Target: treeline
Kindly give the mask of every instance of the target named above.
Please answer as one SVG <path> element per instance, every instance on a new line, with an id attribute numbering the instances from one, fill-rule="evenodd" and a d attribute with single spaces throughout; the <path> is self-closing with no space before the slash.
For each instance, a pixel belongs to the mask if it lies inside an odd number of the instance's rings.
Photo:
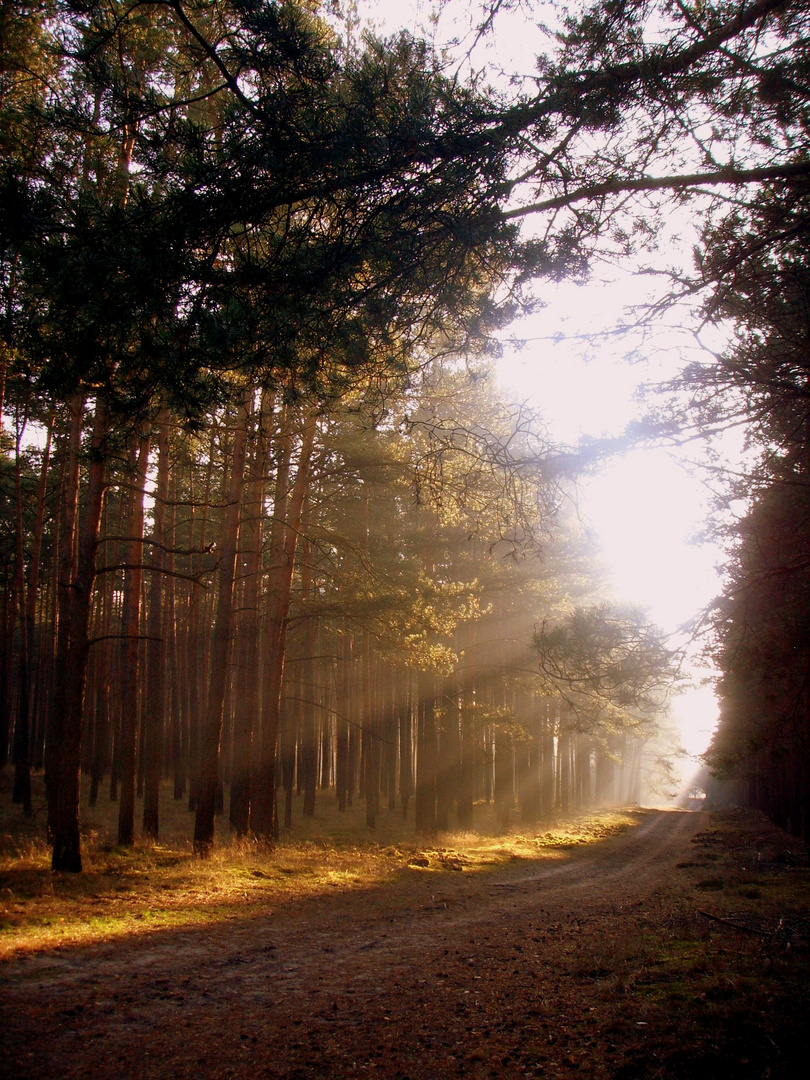
<path id="1" fill-rule="evenodd" d="M 727 290 L 724 310 L 733 310 L 739 323 L 736 338 L 718 374 L 730 397 L 748 420 L 749 470 L 731 484 L 731 496 L 745 501 L 746 511 L 727 528 L 730 547 L 728 585 L 715 611 L 713 656 L 720 670 L 721 721 L 708 758 L 719 778 L 721 796 L 764 811 L 782 827 L 806 838 L 810 829 L 810 626 L 808 619 L 810 536 L 808 372 L 809 347 L 808 286 L 810 279 L 810 190 L 806 187 L 763 202 L 741 221 L 725 256 L 738 262 L 734 287 Z M 763 239 L 775 228 L 776 234 L 766 250 Z"/>
<path id="2" fill-rule="evenodd" d="M 760 809 L 784 829 L 806 838 L 810 827 L 810 714 L 808 597 L 810 593 L 808 550 L 808 493 L 804 476 L 797 476 L 795 486 L 775 485 L 758 498 L 739 528 L 740 538 L 733 583 L 719 605 L 717 630 L 719 645 L 717 653 L 722 672 L 720 724 L 708 758 L 717 774 L 715 797 Z"/>
<path id="3" fill-rule="evenodd" d="M 703 222 L 699 257 L 687 285 L 701 299 L 700 317 L 720 331 L 727 344 L 686 367 L 677 384 L 682 411 L 674 419 L 709 438 L 737 427 L 745 432 L 743 459 L 736 465 L 724 461 L 722 443 L 710 460 L 713 477 L 727 473 L 719 486 L 715 529 L 727 545 L 726 586 L 710 616 L 710 658 L 719 670 L 720 724 L 708 755 L 718 796 L 762 810 L 782 827 L 807 838 L 810 827 L 810 721 L 808 631 L 808 531 L 810 323 L 810 185 L 805 177 L 752 194 Z M 780 102 L 777 114 L 759 114 L 757 144 L 790 146 L 806 161 L 809 147 L 810 67 L 808 13 L 783 9 L 782 36 L 773 40 L 774 101 Z M 756 115 L 766 95 L 760 93 L 747 107 Z"/>
<path id="4" fill-rule="evenodd" d="M 392 745 L 421 827 L 444 820 L 439 801 L 493 782 L 496 799 L 528 771 L 535 807 L 607 789 L 624 722 L 641 729 L 654 708 L 656 647 L 633 613 L 614 615 L 572 590 L 583 611 L 559 610 L 560 637 L 537 635 L 545 669 L 517 704 L 484 665 L 473 679 L 481 722 L 464 748 L 473 655 L 500 669 L 500 649 L 463 636 L 511 614 L 503 592 L 485 580 L 507 553 L 536 547 L 552 517 L 554 473 L 527 422 L 492 403 L 454 413 L 461 395 L 420 378 L 443 367 L 452 381 L 486 354 L 497 331 L 531 303 L 534 282 L 585 274 L 590 257 L 631 255 L 655 236 L 665 199 L 684 209 L 698 193 L 706 224 L 693 293 L 710 290 L 709 318 L 733 318 L 767 294 L 735 289 L 748 252 L 768 275 L 773 245 L 803 235 L 778 224 L 808 186 L 805 113 L 806 5 L 767 0 L 742 5 L 599 4 L 563 19 L 534 75 L 497 92 L 409 35 L 347 43 L 311 3 L 232 0 L 129 4 L 38 0 L 4 4 L 0 18 L 0 402 L 4 428 L 3 754 L 11 746 L 22 803 L 31 761 L 45 765 L 54 869 L 81 868 L 78 804 L 82 759 L 99 785 L 114 777 L 123 843 L 133 837 L 135 792 L 142 776 L 147 831 L 157 830 L 155 783 L 168 769 L 195 806 L 195 847 L 208 852 L 222 784 L 229 782 L 235 828 L 273 837 L 276 779 L 332 770 L 339 790 L 362 789 L 373 818 L 378 790 L 391 793 Z M 491 751 L 507 713 L 529 715 L 532 735 Z M 549 606 L 516 604 L 533 626 Z M 440 755 L 444 716 L 460 720 Z M 469 764 L 476 737 L 492 766 Z M 598 768 L 587 738 L 605 733 Z M 737 236 L 742 246 L 737 260 L 723 255 Z M 500 6 L 482 11 L 482 33 Z M 36 427 L 40 450 L 26 449 Z"/>
<path id="5" fill-rule="evenodd" d="M 406 36 L 347 55 L 325 22 L 300 4 L 81 5 L 45 3 L 4 7 L 2 238 L 4 324 L 3 383 L 12 417 L 17 497 L 9 503 L 15 553 L 5 612 L 7 686 L 5 713 L 13 709 L 19 797 L 24 799 L 27 746 L 44 757 L 54 869 L 80 870 L 79 782 L 82 753 L 102 761 L 114 752 L 121 842 L 132 842 L 137 769 L 142 762 L 147 831 L 155 832 L 166 685 L 173 685 L 176 733 L 195 808 L 195 848 L 204 854 L 212 844 L 226 716 L 240 712 L 232 737 L 251 746 L 251 796 L 234 813 L 241 827 L 268 838 L 274 830 L 274 783 L 287 629 L 299 537 L 314 508 L 311 476 L 323 451 L 320 431 L 336 402 L 404 391 L 414 371 L 442 353 L 474 357 L 519 301 L 520 282 L 540 258 L 494 210 L 506 160 L 482 148 L 467 157 L 422 154 L 421 145 L 471 121 L 481 106 L 474 94 L 457 90 L 425 46 Z M 48 452 L 41 458 L 36 521 L 21 521 L 23 434 L 29 418 L 53 432 L 59 499 L 48 498 Z M 154 470 L 153 510 L 146 543 L 145 483 Z M 201 440 L 177 444 L 177 424 Z M 245 678 L 231 680 L 230 649 Z"/>
<path id="6" fill-rule="evenodd" d="M 158 790 L 167 781 L 195 814 L 195 843 L 202 852 L 212 843 L 214 812 L 225 812 L 235 833 L 271 839 L 291 821 L 294 790 L 302 793 L 302 813 L 313 814 L 317 788 L 332 787 L 340 810 L 360 797 L 371 827 L 382 805 L 413 814 L 419 831 L 472 826 L 475 801 L 493 802 L 504 824 L 517 804 L 526 821 L 602 801 L 638 801 L 641 748 L 652 726 L 639 715 L 578 708 L 556 690 L 572 680 L 541 680 L 531 636 L 538 615 L 564 611 L 588 586 L 589 563 L 570 537 L 556 558 L 549 530 L 557 488 L 541 466 L 536 437 L 521 431 L 522 414 L 499 403 L 482 377 L 433 365 L 376 422 L 368 386 L 324 411 L 264 390 L 241 391 L 189 433 L 160 408 L 106 455 L 86 643 L 87 663 L 77 755 L 90 781 L 90 799 L 118 799 L 120 844 L 159 834 Z M 87 412 L 65 408 L 49 412 L 41 446 L 8 459 L 3 492 L 10 530 L 4 552 L 3 743 L 15 763 L 15 800 L 30 801 L 30 770 L 44 767 L 49 793 L 60 780 L 66 698 L 71 585 L 91 493 L 88 436 L 76 438 Z M 49 798 L 49 827 L 57 834 L 59 803 Z M 141 821 L 136 821 L 136 792 L 142 796 Z"/>

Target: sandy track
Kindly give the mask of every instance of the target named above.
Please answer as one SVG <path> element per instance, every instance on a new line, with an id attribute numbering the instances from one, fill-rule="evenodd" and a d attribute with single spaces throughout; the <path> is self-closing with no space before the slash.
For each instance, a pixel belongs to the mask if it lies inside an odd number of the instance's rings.
<path id="1" fill-rule="evenodd" d="M 154 933 L 136 940 L 21 958 L 4 966 L 0 1000 L 5 1048 L 0 1066 L 6 1075 L 32 1078 L 273 1077 L 284 1078 L 380 1076 L 417 1079 L 452 1076 L 563 1076 L 575 1069 L 595 1078 L 616 1076 L 621 1052 L 605 1032 L 605 1011 L 611 1012 L 598 976 L 606 948 L 620 948 L 642 929 L 654 933 L 656 894 L 667 887 L 702 823 L 699 814 L 649 811 L 639 827 L 603 843 L 564 851 L 557 860 L 522 861 L 496 873 L 414 874 L 395 896 L 378 889 L 307 901 L 291 909 L 206 931 Z"/>

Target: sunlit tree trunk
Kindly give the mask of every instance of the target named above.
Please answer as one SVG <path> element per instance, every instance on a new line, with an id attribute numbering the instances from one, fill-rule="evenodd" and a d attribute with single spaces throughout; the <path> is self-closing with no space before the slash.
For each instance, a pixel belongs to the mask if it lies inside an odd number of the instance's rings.
<path id="1" fill-rule="evenodd" d="M 292 826 L 293 795 L 296 782 L 296 761 L 298 745 L 298 711 L 290 699 L 291 694 L 299 694 L 297 677 L 290 677 L 288 667 L 279 719 L 279 745 L 281 782 L 285 797 L 284 810 L 284 827 L 288 829 Z"/>
<path id="2" fill-rule="evenodd" d="M 318 740 L 317 691 L 315 685 L 315 675 L 316 667 L 314 659 L 318 634 L 314 618 L 305 613 L 298 636 L 299 643 L 298 686 L 299 746 L 299 781 L 304 795 L 302 811 L 304 817 L 312 817 L 315 813 L 318 755 Z M 305 607 L 312 597 L 312 548 L 305 535 L 301 545 L 301 589 L 302 601 Z"/>
<path id="3" fill-rule="evenodd" d="M 513 765 L 513 745 L 511 735 L 496 727 L 494 743 L 494 803 L 497 821 L 502 828 L 508 827 L 514 798 Z"/>
<path id="4" fill-rule="evenodd" d="M 472 714 L 463 696 L 460 696 L 458 721 L 461 735 L 460 745 L 459 788 L 457 811 L 459 828 L 470 830 L 473 826 L 473 815 L 475 776 L 475 743 Z"/>
<path id="5" fill-rule="evenodd" d="M 554 716 L 552 709 L 557 707 L 548 699 L 543 699 L 541 707 L 542 739 L 541 794 L 541 802 L 540 806 L 542 819 L 547 820 L 552 817 L 555 803 L 555 757 L 554 734 Z"/>
<path id="6" fill-rule="evenodd" d="M 368 633 L 363 633 L 362 679 L 363 768 L 363 792 L 366 809 L 366 826 L 373 829 L 376 825 L 380 803 L 380 704 L 376 677 L 379 666 L 372 651 L 371 638 Z"/>
<path id="7" fill-rule="evenodd" d="M 566 730 L 559 735 L 557 748 L 558 760 L 559 786 L 558 806 L 563 814 L 569 813 L 571 806 L 571 736 Z"/>
<path id="8" fill-rule="evenodd" d="M 396 808 L 398 752 L 399 713 L 396 697 L 396 675 L 392 666 L 386 662 L 383 669 L 382 676 L 384 739 L 382 746 L 384 761 L 384 774 L 389 810 L 393 812 Z"/>
<path id="9" fill-rule="evenodd" d="M 439 757 L 437 787 L 437 825 L 440 830 L 448 830 L 450 826 L 453 809 L 458 807 L 461 757 L 461 741 L 458 704 L 460 692 L 457 675 L 443 679 L 442 714 L 439 735 Z"/>
<path id="10" fill-rule="evenodd" d="M 413 792 L 413 697 L 412 690 L 413 676 L 409 670 L 404 673 L 399 673 L 395 683 L 398 691 L 397 699 L 399 716 L 399 790 L 403 821 L 407 818 L 408 811 Z"/>
<path id="11" fill-rule="evenodd" d="M 107 667 L 111 684 L 108 699 L 108 706 L 111 748 L 111 760 L 109 798 L 111 802 L 118 802 L 121 773 L 121 737 L 123 698 L 120 689 L 125 657 L 122 648 L 113 648 L 111 640 Z M 105 543 L 106 561 L 116 564 L 124 562 L 126 557 L 125 544 L 123 540 L 126 529 L 127 500 L 125 491 L 119 489 L 115 495 L 111 492 L 105 502 L 103 525 L 112 517 L 112 502 L 116 499 L 114 536 L 123 539 Z M 119 591 L 116 587 L 116 583 L 113 578 L 109 583 L 102 581 L 102 589 L 109 590 L 111 597 L 112 618 L 120 622 L 122 614 L 120 601 L 112 601 L 113 594 Z"/>
<path id="12" fill-rule="evenodd" d="M 187 743 L 188 713 L 184 691 L 185 680 L 181 677 L 181 651 L 178 638 L 178 588 L 174 574 L 176 567 L 175 555 L 172 549 L 177 546 L 177 505 L 178 485 L 175 469 L 171 481 L 171 497 L 167 511 L 167 538 L 170 550 L 167 554 L 166 565 L 169 572 L 164 590 L 164 605 L 163 627 L 166 643 L 166 660 L 168 684 L 168 700 L 171 712 L 170 758 L 174 800 L 184 798 L 187 779 L 188 751 Z"/>
<path id="13" fill-rule="evenodd" d="M 417 741 L 415 806 L 415 825 L 417 833 L 427 835 L 434 835 L 437 827 L 436 809 L 437 750 L 435 720 L 435 676 L 430 672 L 420 672 L 418 678 L 418 690 L 419 706 Z"/>

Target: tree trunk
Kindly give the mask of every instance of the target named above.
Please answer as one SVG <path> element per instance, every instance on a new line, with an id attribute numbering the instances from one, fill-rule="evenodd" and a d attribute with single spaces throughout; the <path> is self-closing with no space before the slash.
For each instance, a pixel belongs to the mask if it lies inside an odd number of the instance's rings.
<path id="1" fill-rule="evenodd" d="M 71 608 L 74 597 L 72 587 L 76 566 L 76 524 L 78 505 L 81 441 L 84 413 L 84 395 L 78 393 L 73 395 L 68 404 L 70 420 L 65 449 L 64 472 L 60 502 L 58 553 L 57 602 L 55 617 L 56 642 L 54 660 L 54 678 L 51 697 L 47 710 L 44 754 L 45 782 L 48 804 L 48 836 L 53 840 L 59 803 L 57 787 L 61 770 L 60 748 L 63 719 L 62 713 L 63 693 L 66 686 L 70 645 Z"/>
<path id="2" fill-rule="evenodd" d="M 460 760 L 460 740 L 458 702 L 458 686 L 454 679 L 447 677 L 443 681 L 442 713 L 439 736 L 439 755 L 437 789 L 437 827 L 441 830 L 449 830 L 452 810 L 458 805 Z"/>
<path id="3" fill-rule="evenodd" d="M 366 806 L 366 824 L 370 829 L 375 827 L 379 811 L 380 795 L 380 744 L 379 697 L 374 679 L 380 665 L 374 663 L 370 635 L 363 633 L 362 682 L 363 768 L 363 790 Z"/>
<path id="4" fill-rule="evenodd" d="M 158 452 L 156 486 L 154 498 L 151 563 L 152 567 L 148 601 L 146 663 L 146 690 L 143 729 L 144 793 L 143 816 L 143 829 L 146 836 L 157 839 L 159 835 L 159 793 L 160 789 L 166 691 L 165 672 L 167 655 L 164 619 L 164 578 L 165 549 L 169 547 L 166 520 L 169 485 L 169 416 L 165 406 L 160 412 L 157 421 Z"/>
<path id="5" fill-rule="evenodd" d="M 316 709 L 315 663 L 314 658 L 316 652 L 318 633 L 314 617 L 305 613 L 298 636 L 300 643 L 298 691 L 298 714 L 300 718 L 299 777 L 304 796 L 302 811 L 304 817 L 313 817 L 315 813 L 318 757 L 318 719 Z M 304 606 L 311 599 L 312 585 L 312 546 L 304 536 L 301 554 L 301 593 Z"/>
<path id="6" fill-rule="evenodd" d="M 12 801 L 22 805 L 25 817 L 32 814 L 30 765 L 31 749 L 31 697 L 32 675 L 35 671 L 36 617 L 46 491 L 54 413 L 52 408 L 48 419 L 46 441 L 41 465 L 37 496 L 37 505 L 32 533 L 32 545 L 27 580 L 25 576 L 22 510 L 22 491 L 20 458 L 22 427 L 19 428 L 16 443 L 15 466 L 17 506 L 17 562 L 18 590 L 21 612 L 17 723 L 14 738 L 14 779 Z"/>
<path id="7" fill-rule="evenodd" d="M 497 822 L 503 828 L 508 828 L 514 793 L 513 784 L 513 747 L 511 734 L 496 728 L 494 744 L 494 802 Z"/>
<path id="8" fill-rule="evenodd" d="M 113 582 L 110 575 L 105 575 L 101 589 L 96 589 L 96 606 L 100 608 L 98 623 L 102 640 L 95 645 L 93 655 L 95 674 L 95 718 L 93 733 L 89 806 L 95 806 L 98 798 L 98 793 L 110 760 L 111 723 L 110 718 L 111 650 L 108 636 L 111 632 L 113 600 Z M 105 519 L 109 508 L 105 499 Z"/>
<path id="9" fill-rule="evenodd" d="M 53 758 L 54 792 L 48 791 L 49 805 L 53 799 L 53 834 L 52 867 L 54 871 L 80 872 L 82 868 L 79 826 L 80 758 L 85 683 L 89 645 L 88 632 L 98 536 L 104 490 L 105 447 L 109 426 L 108 416 L 104 401 L 99 397 L 96 401 L 86 496 L 79 533 L 76 572 L 70 591 L 72 599 L 69 610 L 69 625 L 66 630 L 67 648 L 55 687 L 55 699 L 52 704 L 56 742 Z"/>
<path id="10" fill-rule="evenodd" d="M 398 760 L 398 710 L 396 700 L 396 683 L 395 672 L 392 666 L 386 662 L 382 672 L 382 683 L 384 738 L 381 748 L 384 756 L 384 776 L 388 802 L 388 810 L 396 811 L 397 774 Z"/>
<path id="11" fill-rule="evenodd" d="M 234 440 L 230 480 L 226 507 L 222 519 L 219 548 L 220 557 L 216 613 L 212 637 L 208 696 L 200 743 L 200 783 L 196 809 L 194 840 L 194 852 L 201 857 L 208 857 L 213 846 L 221 745 L 229 652 L 231 644 L 233 605 L 233 589 L 235 573 L 241 496 L 245 465 L 247 430 L 250 411 L 250 393 L 248 389 L 239 405 Z"/>
<path id="12" fill-rule="evenodd" d="M 400 689 L 399 712 L 399 788 L 403 821 L 407 818 L 410 801 L 413 795 L 413 705 L 411 688 L 413 680 L 412 674 L 407 672 L 407 685 L 401 676 L 397 681 Z"/>
<path id="13" fill-rule="evenodd" d="M 419 691 L 416 775 L 415 808 L 415 826 L 417 833 L 430 836 L 435 834 L 437 825 L 436 816 L 436 778 L 437 754 L 435 720 L 435 676 L 430 672 L 420 672 L 418 676 Z"/>
<path id="14" fill-rule="evenodd" d="M 259 602 L 262 562 L 264 484 L 267 471 L 267 441 L 265 427 L 272 411 L 273 397 L 266 389 L 262 394 L 245 494 L 243 520 L 240 532 L 242 540 L 244 584 L 238 635 L 237 678 L 235 687 L 232 768 L 229 814 L 230 824 L 238 836 L 245 836 L 250 829 L 251 781 L 254 736 L 257 723 L 260 672 L 259 653 L 260 626 L 259 621 Z"/>
<path id="15" fill-rule="evenodd" d="M 336 752 L 336 794 L 339 813 L 346 812 L 348 796 L 349 766 L 349 710 L 351 647 L 351 637 L 344 621 L 339 640 L 341 652 L 337 667 Z"/>
<path id="16" fill-rule="evenodd" d="M 207 635 L 201 628 L 201 611 L 204 607 L 201 587 L 193 584 L 191 591 L 187 625 L 186 671 L 189 697 L 188 794 L 188 806 L 190 811 L 196 811 L 200 780 L 200 743 L 205 685 L 207 649 L 205 644 Z M 201 553 L 205 551 L 207 536 L 208 512 L 211 499 L 211 489 L 216 442 L 217 427 L 212 424 L 210 436 L 203 496 L 199 546 Z M 203 571 L 204 553 L 200 555 L 194 570 Z M 193 542 L 194 524 L 192 504 L 192 523 L 191 536 Z"/>
<path id="17" fill-rule="evenodd" d="M 541 816 L 544 820 L 548 820 L 552 817 L 555 803 L 555 753 L 554 736 L 556 703 L 545 699 L 542 705 L 541 721 L 542 725 L 542 754 L 541 777 Z"/>
<path id="18" fill-rule="evenodd" d="M 144 491 L 148 464 L 150 438 L 148 434 L 140 436 L 131 490 L 128 494 L 129 510 L 127 517 L 125 552 L 125 574 L 121 626 L 122 640 L 120 753 L 120 792 L 118 828 L 118 844 L 128 846 L 134 843 L 135 788 L 139 727 L 140 615 L 143 574 Z"/>
<path id="19" fill-rule="evenodd" d="M 308 414 L 304 424 L 296 477 L 289 499 L 286 494 L 287 477 L 284 460 L 289 461 L 291 433 L 282 432 L 280 463 L 277 475 L 270 543 L 271 568 L 268 577 L 267 619 L 265 639 L 268 652 L 264 692 L 261 746 L 259 759 L 257 788 L 251 810 L 251 829 L 268 843 L 275 836 L 275 768 L 289 607 L 296 552 L 305 496 L 307 492 L 317 416 L 313 412 Z"/>

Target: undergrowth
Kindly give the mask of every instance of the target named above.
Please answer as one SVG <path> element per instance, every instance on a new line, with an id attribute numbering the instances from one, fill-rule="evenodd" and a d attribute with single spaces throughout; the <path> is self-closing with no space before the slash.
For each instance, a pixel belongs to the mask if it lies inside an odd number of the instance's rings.
<path id="1" fill-rule="evenodd" d="M 34 815 L 27 819 L 9 800 L 10 777 L 5 774 L 0 792 L 0 957 L 20 951 L 105 940 L 152 931 L 220 923 L 272 911 L 280 906 L 334 891 L 369 889 L 415 874 L 438 875 L 491 870 L 522 859 L 565 859 L 569 851 L 634 827 L 641 817 L 632 811 L 598 811 L 536 831 L 499 831 L 490 807 L 476 807 L 480 826 L 474 831 L 445 833 L 428 838 L 415 836 L 413 823 L 394 810 L 382 812 L 373 831 L 366 827 L 362 803 L 339 815 L 332 792 L 319 793 L 314 817 L 296 817 L 293 830 L 283 830 L 275 846 L 229 835 L 227 820 L 217 819 L 217 843 L 211 856 L 204 860 L 193 857 L 190 840 L 193 816 L 164 789 L 161 796 L 161 841 L 140 840 L 131 848 L 115 844 L 118 805 L 101 798 L 95 807 L 83 806 L 83 874 L 53 874 L 50 870 L 50 851 L 44 836 L 45 806 L 41 778 L 36 777 Z"/>

